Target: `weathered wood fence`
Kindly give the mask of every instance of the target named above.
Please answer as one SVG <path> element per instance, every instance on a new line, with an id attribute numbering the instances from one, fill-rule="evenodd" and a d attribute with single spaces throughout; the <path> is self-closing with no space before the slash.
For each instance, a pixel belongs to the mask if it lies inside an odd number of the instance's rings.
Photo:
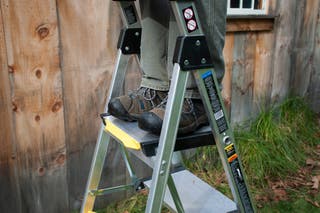
<path id="1" fill-rule="evenodd" d="M 100 123 L 99 114 L 103 110 L 114 63 L 117 38 L 121 23 L 118 13 L 118 8 L 109 0 L 86 1 L 82 0 L 0 0 L 0 142 L 0 212 L 67 212 L 79 208 L 83 194 Z M 320 111 L 320 44 L 319 1 L 295 0 L 270 0 L 270 15 L 276 16 L 271 30 L 258 30 L 254 28 L 254 22 L 246 27 L 246 21 L 240 23 L 233 20 L 228 20 L 229 31 L 226 36 L 225 57 L 227 70 L 224 81 L 224 96 L 230 112 L 232 122 L 237 123 L 247 119 L 258 113 L 260 109 L 278 103 L 292 93 L 307 97 L 313 109 Z M 113 146 L 105 176 L 113 183 L 126 181 L 125 171 L 117 152 Z M 108 184 L 107 178 L 102 184 Z M 110 173 L 111 168 L 117 169 Z"/>

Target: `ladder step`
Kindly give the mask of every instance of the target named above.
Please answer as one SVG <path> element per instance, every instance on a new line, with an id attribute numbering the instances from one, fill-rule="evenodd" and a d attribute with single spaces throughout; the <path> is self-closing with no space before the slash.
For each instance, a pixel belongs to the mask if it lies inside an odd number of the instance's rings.
<path id="1" fill-rule="evenodd" d="M 156 153 L 156 149 L 158 146 L 159 136 L 142 130 L 138 127 L 137 122 L 129 122 L 123 121 L 112 116 L 105 117 L 106 126 L 105 130 L 109 132 L 114 138 L 123 143 L 126 147 L 131 149 L 140 150 L 148 157 L 154 156 Z M 208 126 L 206 126 L 201 128 L 192 134 L 179 137 L 177 139 L 175 147 L 175 151 L 183 150 L 197 147 L 210 145 L 214 145 L 214 138 L 212 134 L 211 128 Z"/>
<path id="2" fill-rule="evenodd" d="M 218 212 L 216 213 L 231 212 L 237 212 L 237 208 L 235 203 L 230 199 L 209 185 L 187 170 L 183 170 L 172 174 L 173 179 L 183 206 L 186 213 L 195 213 L 193 212 L 202 213 L 211 213 Z M 172 197 L 167 187 L 165 195 L 164 201 L 168 208 L 176 212 L 176 209 Z M 145 182 L 146 186 L 150 188 L 151 180 Z"/>

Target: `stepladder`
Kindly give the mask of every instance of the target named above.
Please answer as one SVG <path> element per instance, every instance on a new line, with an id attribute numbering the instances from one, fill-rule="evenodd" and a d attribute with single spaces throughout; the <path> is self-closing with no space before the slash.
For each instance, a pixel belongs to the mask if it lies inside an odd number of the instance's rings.
<path id="1" fill-rule="evenodd" d="M 107 113 L 102 114 L 103 124 L 100 130 L 94 154 L 82 206 L 81 212 L 89 212 L 93 211 L 96 196 L 110 193 L 131 188 L 138 190 L 146 185 L 150 188 L 145 212 L 152 213 L 160 212 L 163 203 L 171 203 L 174 211 L 182 212 L 256 212 L 250 195 L 231 127 L 227 117 L 219 86 L 208 46 L 194 2 L 189 0 L 169 1 L 181 34 L 177 39 L 173 61 L 173 69 L 171 83 L 160 137 L 139 131 L 134 123 L 129 124 L 113 117 Z M 214 191 L 209 191 L 216 195 L 211 197 L 206 194 L 205 183 L 194 184 L 196 189 L 188 190 L 183 189 L 191 186 L 187 183 L 183 183 L 189 179 L 193 183 L 198 181 L 192 174 L 180 169 L 173 171 L 172 160 L 175 151 L 212 144 L 216 145 L 223 165 L 234 200 L 234 202 Z M 120 7 L 124 26 L 119 38 L 117 60 L 110 87 L 107 104 L 111 98 L 119 96 L 125 75 L 125 71 L 130 57 L 134 55 L 139 60 L 142 29 L 140 20 L 134 0 L 126 1 L 114 0 Z M 188 79 L 191 74 L 195 78 L 209 121 L 209 126 L 202 128 L 190 136 L 178 137 L 177 132 Z M 122 154 L 132 183 L 105 189 L 98 189 L 100 179 L 109 144 L 114 139 L 119 142 Z M 136 176 L 132 168 L 128 151 L 132 153 L 153 168 L 152 179 L 145 183 Z M 196 200 L 197 205 L 190 206 L 191 200 Z M 191 194 L 188 198 L 184 198 L 187 192 Z M 222 204 L 218 207 L 210 204 Z M 207 204 L 199 204 L 203 200 Z M 109 111 L 106 104 L 105 112 Z"/>

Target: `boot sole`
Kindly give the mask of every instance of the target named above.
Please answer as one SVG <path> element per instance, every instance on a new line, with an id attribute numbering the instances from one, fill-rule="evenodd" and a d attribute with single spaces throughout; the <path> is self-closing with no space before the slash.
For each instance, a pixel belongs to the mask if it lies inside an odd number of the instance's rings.
<path id="1" fill-rule="evenodd" d="M 207 116 L 202 116 L 199 118 L 197 123 L 195 122 L 190 124 L 190 125 L 183 127 L 179 127 L 178 130 L 178 135 L 186 135 L 191 134 L 199 128 L 203 126 L 205 126 L 209 124 Z M 155 125 L 151 125 L 151 123 L 150 122 L 143 122 L 142 120 L 138 120 L 139 128 L 143 129 L 142 130 L 150 132 L 154 134 L 159 135 L 161 132 L 161 126 L 159 129 L 159 125 L 161 124 Z M 146 125 L 146 123 L 147 123 L 150 125 Z M 162 122 L 163 124 L 163 121 Z M 198 126 L 197 124 L 198 123 Z"/>
<path id="2" fill-rule="evenodd" d="M 203 126 L 205 126 L 209 124 L 207 116 L 201 116 L 198 120 L 198 122 L 196 123 L 197 122 L 192 123 L 189 125 L 184 127 L 178 128 L 178 135 L 186 135 L 191 134 L 198 129 Z M 198 125 L 196 124 L 198 123 Z"/>

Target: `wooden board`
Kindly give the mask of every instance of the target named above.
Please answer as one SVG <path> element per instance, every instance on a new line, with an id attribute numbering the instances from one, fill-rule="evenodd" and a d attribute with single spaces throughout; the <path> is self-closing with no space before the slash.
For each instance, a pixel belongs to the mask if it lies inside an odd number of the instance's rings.
<path id="1" fill-rule="evenodd" d="M 120 28 L 119 10 L 113 1 L 97 0 L 98 1 L 70 0 L 66 1 L 62 0 L 58 0 L 57 3 L 60 28 L 61 50 L 61 59 L 62 63 L 65 113 L 66 141 L 68 160 L 68 180 L 69 198 L 70 206 L 74 208 L 79 208 L 83 197 L 91 163 L 93 152 L 96 142 L 101 121 L 99 114 L 103 112 L 115 59 L 117 39 Z M 106 180 L 102 180 L 102 185 L 109 184 L 123 183 L 126 179 L 125 170 L 118 151 L 115 146 L 111 146 L 111 150 L 108 157 L 104 176 Z"/>
<path id="2" fill-rule="evenodd" d="M 291 12 L 296 10 L 296 1 L 279 1 L 278 4 L 277 12 L 281 14 L 281 18 L 278 19 L 275 27 L 275 31 L 274 56 L 274 69 L 272 81 L 272 88 L 271 99 L 273 103 L 278 103 L 285 99 L 289 93 L 290 80 L 292 73 L 293 67 L 291 67 L 292 63 L 292 47 L 294 39 L 295 29 L 294 20 L 296 16 L 295 12 Z"/>
<path id="3" fill-rule="evenodd" d="M 2 15 L 0 10 L 0 77 L 0 144 L 0 204 L 2 212 L 21 212 L 20 196 L 19 196 L 19 183 L 17 179 L 17 174 L 15 171 L 15 163 L 16 155 L 15 148 L 13 117 L 12 105 L 11 104 L 10 75 L 8 66 L 7 61 L 7 55 L 4 35 L 3 28 L 3 24 Z"/>
<path id="4" fill-rule="evenodd" d="M 320 10 L 318 10 L 318 12 L 316 24 L 316 28 L 314 46 L 312 62 L 312 70 L 310 82 L 308 86 L 307 95 L 309 101 L 310 99 L 312 109 L 316 111 L 318 113 L 320 113 L 320 68 L 320 18 Z"/>
<path id="5" fill-rule="evenodd" d="M 17 195 L 21 198 L 22 203 L 20 207 L 23 212 L 66 212 L 68 204 L 68 194 L 66 180 L 66 166 L 65 161 L 66 157 L 65 146 L 64 123 L 61 76 L 59 56 L 58 30 L 55 1 L 46 1 L 46 5 L 39 0 L 3 0 L 1 6 L 4 21 L 4 29 L 9 69 L 11 73 L 11 86 L 12 105 L 14 113 L 13 117 L 16 152 L 16 169 L 20 186 L 20 191 Z"/>
<path id="6" fill-rule="evenodd" d="M 267 14 L 273 16 L 279 15 L 276 12 L 278 6 L 277 4 L 281 1 L 274 0 L 265 1 L 267 2 L 266 8 L 267 10 Z"/>
<path id="7" fill-rule="evenodd" d="M 253 97 L 253 107 L 255 112 L 259 112 L 265 110 L 270 106 L 271 100 L 271 95 L 273 70 L 274 45 L 269 45 L 274 43 L 274 34 L 271 32 L 266 32 L 264 33 L 258 33 L 257 36 L 255 58 L 254 78 Z"/>
<path id="8" fill-rule="evenodd" d="M 249 17 L 245 18 L 237 16 L 237 17 L 228 18 L 227 21 L 226 31 L 229 32 L 239 32 L 266 31 L 270 31 L 273 29 L 274 23 L 274 18 L 272 17 L 263 17 L 265 18 L 257 17 Z"/>
<path id="9" fill-rule="evenodd" d="M 222 97 L 223 97 L 227 112 L 228 112 L 228 117 L 230 118 L 231 97 L 232 91 L 232 75 L 233 61 L 234 41 L 234 34 L 230 33 L 227 33 L 226 36 L 225 41 L 225 45 L 223 53 L 225 62 L 225 74 L 222 82 L 223 88 L 222 93 Z"/>
<path id="10" fill-rule="evenodd" d="M 256 33 L 238 33 L 234 40 L 234 52 L 233 59 L 234 63 L 232 73 L 232 94 L 231 99 L 233 104 L 231 106 L 231 121 L 232 125 L 240 123 L 249 119 L 254 116 L 252 101 L 253 101 L 253 90 L 254 78 L 253 78 L 255 62 Z"/>
<path id="11" fill-rule="evenodd" d="M 297 12 L 298 16 L 297 17 L 299 20 L 296 21 L 297 25 L 295 30 L 296 30 L 295 46 L 294 57 L 295 73 L 294 74 L 293 89 L 296 94 L 303 96 L 307 94 L 308 87 L 312 78 L 313 74 L 313 63 L 315 43 L 316 29 L 319 11 L 314 9 L 319 7 L 320 1 L 306 1 L 298 3 Z"/>

